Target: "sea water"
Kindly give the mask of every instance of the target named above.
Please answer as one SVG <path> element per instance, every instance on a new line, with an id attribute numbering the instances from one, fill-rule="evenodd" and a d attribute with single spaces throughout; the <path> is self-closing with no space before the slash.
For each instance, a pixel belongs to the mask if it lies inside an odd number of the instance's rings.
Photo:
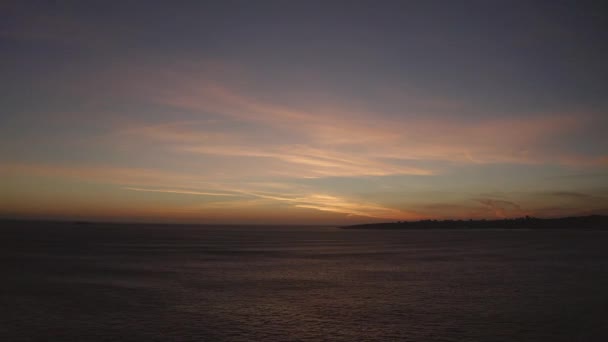
<path id="1" fill-rule="evenodd" d="M 428 231 L 344 230 L 333 227 L 128 225 L 13 222 L 3 222 L 0 231 L 0 341 L 462 341 L 608 341 L 608 232 L 567 230 L 528 231 L 490 230 L 434 230 Z"/>

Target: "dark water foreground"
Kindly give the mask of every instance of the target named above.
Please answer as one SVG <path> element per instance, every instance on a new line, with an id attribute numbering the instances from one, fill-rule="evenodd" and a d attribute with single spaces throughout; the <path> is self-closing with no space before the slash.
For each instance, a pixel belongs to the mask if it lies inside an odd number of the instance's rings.
<path id="1" fill-rule="evenodd" d="M 391 341 L 608 341 L 608 232 L 563 230 L 531 231 L 520 230 L 404 231 L 353 231 L 329 228 L 136 226 L 12 223 L 3 222 L 0 231 L 0 341 Z"/>

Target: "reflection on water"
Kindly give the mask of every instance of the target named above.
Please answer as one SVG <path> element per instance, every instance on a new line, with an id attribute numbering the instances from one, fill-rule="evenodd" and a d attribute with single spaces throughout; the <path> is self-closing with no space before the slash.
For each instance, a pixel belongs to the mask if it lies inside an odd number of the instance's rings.
<path id="1" fill-rule="evenodd" d="M 371 341 L 386 340 L 425 341 L 608 341 L 608 236 L 608 232 L 542 231 L 348 231 L 331 228 L 277 227 L 203 227 L 2 223 L 0 244 L 3 278 L 0 288 L 0 341 L 150 341 L 274 341 L 297 340 Z"/>

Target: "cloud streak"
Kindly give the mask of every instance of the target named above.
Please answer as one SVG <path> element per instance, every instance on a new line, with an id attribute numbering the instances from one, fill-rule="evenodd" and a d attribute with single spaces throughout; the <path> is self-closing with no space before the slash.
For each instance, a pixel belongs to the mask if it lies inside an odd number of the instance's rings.
<path id="1" fill-rule="evenodd" d="M 145 96 L 151 101 L 170 107 L 188 111 L 204 120 L 231 123 L 226 125 L 206 125 L 169 122 L 153 128 L 141 129 L 138 133 L 146 138 L 172 144 L 183 143 L 181 150 L 201 153 L 276 158 L 313 167 L 336 162 L 338 157 L 346 161 L 343 166 L 358 158 L 357 164 L 374 164 L 385 171 L 378 171 L 376 166 L 369 169 L 370 174 L 431 174 L 437 172 L 421 166 L 408 169 L 385 160 L 392 159 L 406 161 L 441 161 L 479 164 L 496 163 L 536 164 L 549 163 L 560 165 L 585 164 L 589 158 L 550 150 L 551 142 L 579 131 L 593 121 L 589 116 L 579 113 L 548 113 L 544 115 L 523 116 L 519 115 L 508 118 L 493 118 L 489 117 L 463 121 L 446 115 L 432 116 L 405 112 L 396 117 L 389 117 L 382 113 L 363 110 L 345 102 L 339 105 L 325 102 L 309 103 L 306 108 L 280 103 L 280 98 L 273 100 L 256 95 L 245 85 L 234 86 L 217 75 L 209 77 L 208 73 L 192 74 L 178 68 L 167 77 L 147 82 Z M 295 151 L 295 147 L 315 152 L 304 154 Z M 331 160 L 325 160 L 321 153 L 331 154 Z M 354 169 L 351 174 L 367 174 Z M 337 176 L 347 174 L 336 169 Z M 600 163 L 605 157 L 594 158 Z M 330 170 L 321 170 L 327 175 Z"/>
<path id="2" fill-rule="evenodd" d="M 142 188 L 126 187 L 123 189 L 141 192 L 152 192 L 165 193 L 176 194 L 193 195 L 208 196 L 231 197 L 235 197 L 239 195 L 227 193 L 204 192 L 198 191 L 187 190 L 171 189 L 150 189 Z"/>

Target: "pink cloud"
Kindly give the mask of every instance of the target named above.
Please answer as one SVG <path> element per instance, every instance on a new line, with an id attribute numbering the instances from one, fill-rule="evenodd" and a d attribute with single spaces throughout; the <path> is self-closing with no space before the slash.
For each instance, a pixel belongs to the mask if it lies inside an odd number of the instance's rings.
<path id="1" fill-rule="evenodd" d="M 588 117 L 579 113 L 551 114 L 526 117 L 516 116 L 506 119 L 481 119 L 477 121 L 466 121 L 432 116 L 404 114 L 399 120 L 379 113 L 367 112 L 346 103 L 309 103 L 303 107 L 288 106 L 281 103 L 281 97 L 271 100 L 255 95 L 246 84 L 223 80 L 220 75 L 203 72 L 199 75 L 179 72 L 179 68 L 168 78 L 147 83 L 149 100 L 178 108 L 200 113 L 204 117 L 211 117 L 215 120 L 236 120 L 246 127 L 250 125 L 267 127 L 282 134 L 290 134 L 297 140 L 295 144 L 321 150 L 361 155 L 368 159 L 390 158 L 416 160 L 440 160 L 464 163 L 551 163 L 560 164 L 569 157 L 548 149 L 549 142 L 583 129 L 589 122 Z M 163 135 L 173 134 L 182 139 L 198 134 L 202 136 L 211 132 L 196 128 L 189 131 L 186 124 L 177 135 L 169 126 Z M 245 128 L 235 129 L 232 135 L 241 138 L 254 135 Z M 255 138 L 246 144 L 256 144 Z M 280 145 L 282 141 L 277 140 L 276 144 Z"/>

